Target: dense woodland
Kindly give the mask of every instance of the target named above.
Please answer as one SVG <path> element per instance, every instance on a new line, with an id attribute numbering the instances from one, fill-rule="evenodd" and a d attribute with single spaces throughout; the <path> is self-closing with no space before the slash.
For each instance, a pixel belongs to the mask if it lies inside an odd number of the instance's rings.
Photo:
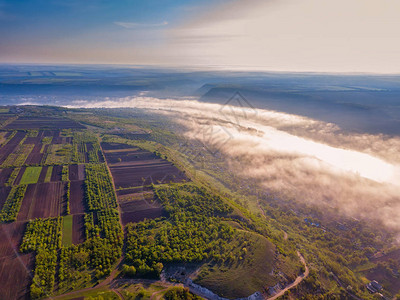
<path id="1" fill-rule="evenodd" d="M 60 218 L 42 219 L 37 219 L 28 223 L 20 249 L 21 252 L 25 252 L 36 251 L 34 274 L 33 281 L 31 285 L 31 298 L 36 299 L 41 298 L 52 294 L 55 282 L 55 276 L 57 264 L 57 250 L 61 249 L 62 229 L 62 219 Z"/>
<path id="2" fill-rule="evenodd" d="M 158 277 L 165 263 L 180 262 L 200 262 L 206 259 L 217 259 L 224 260 L 229 254 L 229 244 L 233 237 L 235 230 L 221 221 L 220 217 L 225 216 L 232 212 L 232 208 L 225 204 L 221 198 L 207 191 L 192 184 L 178 184 L 171 186 L 154 187 L 158 200 L 162 202 L 169 216 L 168 220 L 163 219 L 146 221 L 129 225 L 127 229 L 127 244 L 126 261 L 130 268 L 125 267 L 124 271 L 130 276 L 135 275 L 135 269 L 138 276 L 147 276 Z"/>

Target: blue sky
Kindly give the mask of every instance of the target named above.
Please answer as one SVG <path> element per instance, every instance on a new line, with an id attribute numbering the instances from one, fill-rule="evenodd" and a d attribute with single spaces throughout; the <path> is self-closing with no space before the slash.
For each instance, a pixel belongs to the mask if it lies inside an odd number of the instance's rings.
<path id="1" fill-rule="evenodd" d="M 203 67 L 230 69 L 292 71 L 399 73 L 400 69 L 400 17 L 400 0 L 394 0 L 220 0 L 29 0 L 0 0 L 0 63 L 97 63 Z"/>
<path id="2" fill-rule="evenodd" d="M 116 1 L 94 0 L 8 0 L 0 2 L 0 32 L 3 41 L 25 38 L 31 39 L 38 38 L 44 38 L 48 39 L 57 38 L 64 34 L 71 35 L 76 34 L 76 31 L 107 30 L 113 31 L 117 30 L 115 22 L 137 23 L 142 25 L 151 24 L 173 23 L 180 18 L 186 10 L 198 5 L 198 1 L 194 0 L 118 0 Z M 204 4 L 211 1 L 205 0 L 201 2 Z"/>
<path id="3" fill-rule="evenodd" d="M 80 47 L 83 52 L 93 52 L 92 60 L 88 58 L 88 62 L 102 62 L 103 57 L 119 48 L 132 47 L 132 52 L 136 52 L 136 47 L 141 48 L 150 44 L 159 46 L 166 41 L 160 31 L 172 26 L 193 10 L 199 8 L 199 1 L 193 0 L 120 0 L 114 1 L 92 0 L 0 0 L 0 61 L 7 62 L 39 62 L 43 61 L 56 62 L 86 62 L 78 53 Z M 202 6 L 219 1 L 202 0 L 201 5 Z M 96 54 L 100 49 L 103 53 L 97 61 Z M 132 61 L 126 62 L 141 62 L 132 57 Z"/>

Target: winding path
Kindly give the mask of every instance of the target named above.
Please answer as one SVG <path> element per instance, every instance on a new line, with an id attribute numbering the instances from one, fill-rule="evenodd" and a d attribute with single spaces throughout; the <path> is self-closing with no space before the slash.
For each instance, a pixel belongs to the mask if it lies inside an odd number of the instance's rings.
<path id="1" fill-rule="evenodd" d="M 299 251 L 297 251 L 297 255 L 298 255 L 305 268 L 305 272 L 297 277 L 296 280 L 289 285 L 283 289 L 278 293 L 271 297 L 265 299 L 272 300 L 276 299 L 279 297 L 285 294 L 285 292 L 295 287 L 303 281 L 309 274 L 309 269 L 304 258 Z"/>
<path id="2" fill-rule="evenodd" d="M 298 257 L 299 255 L 300 260 L 304 266 L 305 268 L 305 272 L 297 277 L 294 282 L 293 282 L 287 286 L 279 292 L 273 296 L 271 297 L 265 297 L 265 299 L 272 300 L 276 299 L 281 296 L 285 294 L 285 292 L 295 287 L 303 281 L 309 274 L 309 269 L 304 258 L 298 250 L 297 253 Z M 266 218 L 266 214 L 259 201 L 258 203 L 257 203 L 262 215 Z M 288 235 L 285 230 L 284 232 L 283 230 L 284 238 L 283 236 L 284 240 L 288 240 Z"/>
<path id="3" fill-rule="evenodd" d="M 49 297 L 48 299 L 55 299 L 67 296 L 79 295 L 79 294 L 84 292 L 93 290 L 93 288 L 97 288 L 105 286 L 112 283 L 115 279 L 118 271 L 118 268 L 123 259 L 123 257 L 121 257 L 116 264 L 116 266 L 107 278 L 102 281 L 98 284 L 97 285 L 82 289 L 73 291 L 66 293 L 60 295 L 54 296 Z"/>

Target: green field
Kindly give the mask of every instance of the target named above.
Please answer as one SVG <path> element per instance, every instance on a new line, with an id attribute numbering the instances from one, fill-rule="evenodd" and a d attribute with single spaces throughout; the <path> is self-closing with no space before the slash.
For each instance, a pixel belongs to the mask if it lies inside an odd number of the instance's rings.
<path id="1" fill-rule="evenodd" d="M 264 237 L 255 233 L 238 230 L 234 240 L 230 243 L 234 244 L 234 250 L 232 253 L 233 261 L 221 263 L 220 264 L 208 263 L 204 264 L 200 269 L 199 275 L 195 282 L 211 290 L 221 296 L 230 298 L 241 297 L 245 297 L 263 289 L 266 286 L 272 286 L 276 284 L 278 280 L 270 273 L 276 266 L 276 262 L 274 256 L 275 250 L 275 246 Z M 243 249 L 245 249 L 246 255 L 243 256 Z"/>
<path id="2" fill-rule="evenodd" d="M 21 184 L 32 184 L 37 183 L 38 180 L 42 169 L 42 167 L 27 167 L 21 179 L 20 185 Z"/>
<path id="3" fill-rule="evenodd" d="M 53 168 L 53 166 L 49 166 L 47 170 L 44 182 L 50 182 Z"/>
<path id="4" fill-rule="evenodd" d="M 63 246 L 68 246 L 72 245 L 72 239 L 73 221 L 73 215 L 63 216 L 63 229 L 62 234 L 63 232 L 62 241 Z"/>
<path id="5" fill-rule="evenodd" d="M 0 108 L 0 113 L 8 113 L 9 112 L 9 108 Z"/>
<path id="6" fill-rule="evenodd" d="M 71 161 L 73 153 L 73 148 L 71 144 L 50 144 L 49 148 L 48 149 L 48 154 L 45 163 L 46 164 L 50 165 L 55 164 L 69 164 Z"/>

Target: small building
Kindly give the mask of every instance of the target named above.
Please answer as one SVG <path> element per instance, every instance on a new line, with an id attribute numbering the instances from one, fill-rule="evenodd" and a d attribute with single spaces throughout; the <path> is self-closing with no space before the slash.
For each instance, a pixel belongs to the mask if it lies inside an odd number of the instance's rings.
<path id="1" fill-rule="evenodd" d="M 382 290 L 384 288 L 375 280 L 372 281 L 366 285 L 366 287 L 370 293 L 375 293 Z"/>

